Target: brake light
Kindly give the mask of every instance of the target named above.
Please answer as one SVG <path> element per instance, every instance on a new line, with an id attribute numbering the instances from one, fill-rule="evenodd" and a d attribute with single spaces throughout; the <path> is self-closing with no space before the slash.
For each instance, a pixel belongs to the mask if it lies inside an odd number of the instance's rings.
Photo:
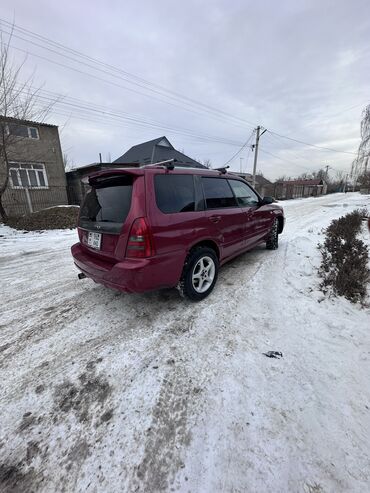
<path id="1" fill-rule="evenodd" d="M 126 256 L 128 257 L 143 258 L 152 256 L 153 252 L 152 247 L 152 240 L 150 230 L 144 217 L 140 217 L 135 220 L 132 225 L 129 236 L 127 247 Z"/>

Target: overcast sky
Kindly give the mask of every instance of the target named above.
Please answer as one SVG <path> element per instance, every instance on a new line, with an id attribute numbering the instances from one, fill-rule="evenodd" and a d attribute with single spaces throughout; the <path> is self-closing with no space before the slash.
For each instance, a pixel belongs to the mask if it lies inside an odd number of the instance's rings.
<path id="1" fill-rule="evenodd" d="M 100 2 L 66 0 L 62 2 L 14 0 L 0 3 L 0 17 L 7 22 L 14 20 L 17 26 L 76 51 L 72 53 L 48 44 L 44 40 L 16 30 L 12 42 L 14 60 L 21 60 L 28 52 L 24 75 L 35 70 L 35 85 L 43 84 L 43 90 L 62 95 L 64 99 L 56 105 L 47 121 L 60 125 L 62 147 L 76 167 L 98 160 L 100 151 L 104 160 L 116 159 L 134 144 L 165 135 L 176 148 L 199 160 L 210 159 L 214 167 L 225 164 L 249 138 L 254 127 L 259 124 L 271 131 L 305 142 L 342 151 L 355 152 L 359 143 L 361 112 L 370 100 L 370 0 L 313 0 L 253 1 L 243 0 L 205 1 L 125 0 Z M 328 165 L 334 170 L 349 170 L 354 155 L 316 149 L 266 132 L 261 138 L 258 168 L 270 179 L 283 175 L 294 176 Z M 239 170 L 241 156 L 243 169 L 251 173 L 253 155 L 247 145 L 230 163 L 232 169 Z M 113 66 L 97 66 L 93 60 L 82 59 L 77 51 Z M 2 22 L 1 27 L 7 33 L 8 26 Z"/>

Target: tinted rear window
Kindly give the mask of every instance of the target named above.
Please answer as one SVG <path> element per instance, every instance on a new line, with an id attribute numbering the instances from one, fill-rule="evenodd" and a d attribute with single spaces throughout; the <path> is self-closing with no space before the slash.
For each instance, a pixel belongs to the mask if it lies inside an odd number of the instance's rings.
<path id="1" fill-rule="evenodd" d="M 155 175 L 155 193 L 157 206 L 163 213 L 174 213 L 194 211 L 195 209 L 195 194 L 193 176 L 191 175 L 169 175 Z"/>
<path id="2" fill-rule="evenodd" d="M 81 208 L 79 225 L 83 228 L 114 233 L 119 233 L 131 207 L 132 185 L 133 181 L 131 176 L 125 176 L 125 177 L 109 180 L 97 186 L 93 186 L 85 197 L 83 204 Z"/>
<path id="3" fill-rule="evenodd" d="M 202 177 L 202 181 L 206 202 L 206 207 L 209 209 L 214 209 L 232 207 L 237 207 L 237 203 L 233 193 L 226 179 L 218 178 L 214 178 Z"/>

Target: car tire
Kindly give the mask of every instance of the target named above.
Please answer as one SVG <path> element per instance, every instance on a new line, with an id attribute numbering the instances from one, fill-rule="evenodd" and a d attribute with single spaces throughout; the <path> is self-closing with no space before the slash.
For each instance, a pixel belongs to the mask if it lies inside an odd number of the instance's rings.
<path id="1" fill-rule="evenodd" d="M 278 245 L 279 233 L 278 231 L 279 227 L 278 219 L 276 218 L 275 218 L 272 225 L 269 235 L 266 241 L 266 248 L 269 250 L 274 250 L 278 249 L 279 243 Z"/>
<path id="2" fill-rule="evenodd" d="M 193 301 L 200 301 L 207 297 L 212 291 L 217 281 L 219 266 L 219 262 L 216 254 L 213 249 L 206 247 L 197 247 L 192 249 L 186 259 L 178 288 L 182 296 Z"/>

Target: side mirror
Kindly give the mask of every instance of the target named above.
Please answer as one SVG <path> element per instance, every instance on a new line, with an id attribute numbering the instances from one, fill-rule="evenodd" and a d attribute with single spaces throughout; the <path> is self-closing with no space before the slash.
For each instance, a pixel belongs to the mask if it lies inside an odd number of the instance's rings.
<path id="1" fill-rule="evenodd" d="M 274 202 L 274 198 L 269 196 L 265 196 L 262 200 L 260 204 L 261 205 L 266 205 L 270 204 Z"/>

